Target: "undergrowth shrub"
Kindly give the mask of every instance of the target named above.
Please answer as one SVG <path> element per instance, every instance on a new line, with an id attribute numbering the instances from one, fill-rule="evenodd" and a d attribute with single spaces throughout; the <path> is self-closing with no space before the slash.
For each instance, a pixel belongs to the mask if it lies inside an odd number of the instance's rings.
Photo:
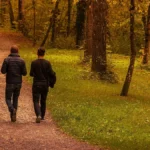
<path id="1" fill-rule="evenodd" d="M 75 45 L 75 37 L 71 36 L 66 37 L 60 36 L 57 38 L 56 37 L 55 45 L 57 48 L 66 49 L 75 49 L 76 48 Z"/>

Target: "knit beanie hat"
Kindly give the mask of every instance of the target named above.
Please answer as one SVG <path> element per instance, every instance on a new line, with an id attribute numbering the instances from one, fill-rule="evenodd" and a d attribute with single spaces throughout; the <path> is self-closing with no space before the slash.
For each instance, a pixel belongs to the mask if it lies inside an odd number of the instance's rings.
<path id="1" fill-rule="evenodd" d="M 18 47 L 15 45 L 13 45 L 10 50 L 11 53 L 18 53 Z"/>

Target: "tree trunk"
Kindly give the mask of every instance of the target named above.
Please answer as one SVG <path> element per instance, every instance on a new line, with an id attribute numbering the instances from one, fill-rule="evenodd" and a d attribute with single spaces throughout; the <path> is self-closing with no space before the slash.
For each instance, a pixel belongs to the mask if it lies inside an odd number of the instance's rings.
<path id="1" fill-rule="evenodd" d="M 77 49 L 81 44 L 82 39 L 83 41 L 83 36 L 85 23 L 85 19 L 86 7 L 86 0 L 79 0 L 79 2 L 77 4 L 77 10 L 76 25 L 76 45 Z"/>
<path id="2" fill-rule="evenodd" d="M 0 24 L 1 26 L 3 22 L 2 19 L 2 0 L 0 0 Z"/>
<path id="3" fill-rule="evenodd" d="M 23 15 L 24 17 L 23 12 L 23 0 L 18 0 L 18 20 L 23 20 Z"/>
<path id="4" fill-rule="evenodd" d="M 51 12 L 53 13 L 51 17 L 50 16 L 50 21 L 47 31 L 41 44 L 41 46 L 44 46 L 48 37 L 50 31 L 53 25 L 55 18 L 58 8 L 60 1 L 61 0 L 57 0 L 55 4 L 55 7 L 53 11 Z"/>
<path id="5" fill-rule="evenodd" d="M 145 35 L 145 41 L 144 54 L 142 62 L 143 64 L 147 64 L 148 62 L 148 57 L 150 45 L 150 6 L 149 4 L 148 11 L 148 16 L 146 20 L 146 18 L 143 14 L 143 20 Z"/>
<path id="6" fill-rule="evenodd" d="M 0 15 L 0 25 L 3 26 L 4 19 L 3 18 L 3 0 L 0 0 L 0 10 L 1 8 Z"/>
<path id="7" fill-rule="evenodd" d="M 134 18 L 135 4 L 134 0 L 131 0 L 130 11 L 130 39 L 131 49 L 130 64 L 128 68 L 128 70 L 124 84 L 120 95 L 123 96 L 127 96 L 129 88 L 131 81 L 134 68 L 135 59 L 136 55 L 135 45 L 134 42 Z"/>
<path id="8" fill-rule="evenodd" d="M 92 48 L 92 71 L 100 72 L 101 73 L 105 73 L 107 68 L 106 51 L 106 22 L 107 8 L 108 8 L 106 0 L 99 0 L 97 1 L 93 1 L 93 5 L 92 3 L 93 9 L 93 28 L 92 26 L 93 31 Z"/>
<path id="9" fill-rule="evenodd" d="M 68 18 L 67 31 L 67 36 L 69 36 L 70 32 L 71 18 L 71 12 L 72 8 L 73 0 L 68 0 Z"/>
<path id="10" fill-rule="evenodd" d="M 88 0 L 86 16 L 87 17 L 86 20 L 86 33 L 85 31 L 86 37 L 85 47 L 84 56 L 84 62 L 88 62 L 90 61 L 90 57 L 92 53 L 92 33 L 93 27 L 92 29 L 93 25 L 93 20 L 92 11 L 92 7 L 91 0 Z"/>
<path id="11" fill-rule="evenodd" d="M 10 19 L 11 28 L 15 28 L 15 27 L 14 20 L 15 22 L 13 10 L 11 2 L 11 0 L 8 0 L 9 11 Z"/>
<path id="12" fill-rule="evenodd" d="M 23 26 L 24 22 L 23 24 L 24 20 L 23 7 L 23 0 L 18 0 L 18 28 L 21 32 L 23 30 Z"/>
<path id="13" fill-rule="evenodd" d="M 32 0 L 33 10 L 33 45 L 37 44 L 36 43 L 36 15 L 35 10 L 36 12 L 35 8 L 36 10 L 36 1 L 34 0 Z"/>
<path id="14" fill-rule="evenodd" d="M 53 47 L 55 46 L 56 32 L 56 23 L 58 11 L 59 11 L 58 8 L 60 0 L 57 0 L 56 3 L 55 8 L 53 13 L 53 17 L 51 18 L 53 18 L 52 22 L 53 20 L 52 26 L 52 30 L 51 43 Z"/>
<path id="15" fill-rule="evenodd" d="M 4 20 L 5 22 L 4 17 L 5 12 L 6 14 L 6 1 L 5 0 L 1 0 L 1 4 L 0 5 L 1 9 L 0 14 L 0 23 L 2 27 L 4 24 Z"/>

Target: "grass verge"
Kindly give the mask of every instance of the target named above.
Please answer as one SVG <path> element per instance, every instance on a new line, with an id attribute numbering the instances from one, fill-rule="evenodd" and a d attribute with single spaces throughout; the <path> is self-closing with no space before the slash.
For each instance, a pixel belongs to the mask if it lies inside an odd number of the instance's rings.
<path id="1" fill-rule="evenodd" d="M 111 60 L 111 65 L 113 65 L 113 71 L 118 75 L 119 79 L 119 83 L 113 84 L 95 79 L 90 79 L 84 77 L 91 73 L 89 72 L 90 68 L 81 66 L 80 64 L 82 56 L 83 56 L 82 51 L 68 51 L 66 50 L 48 49 L 46 59 L 49 59 L 51 61 L 53 68 L 57 74 L 57 82 L 55 88 L 50 90 L 47 103 L 53 118 L 57 124 L 62 130 L 80 140 L 87 141 L 92 144 L 98 145 L 101 147 L 108 147 L 113 150 L 117 149 L 124 150 L 146 150 L 150 149 L 150 88 L 150 74 L 148 71 L 139 68 L 139 63 L 137 60 L 128 96 L 124 97 L 119 96 L 121 91 L 122 86 L 125 78 L 129 62 L 129 58 L 124 56 L 118 55 L 113 55 L 108 59 Z M 30 51 L 22 48 L 21 54 L 27 62 L 27 67 L 29 71 L 30 67 L 30 64 L 32 60 L 36 58 L 36 54 L 35 50 Z M 30 76 L 27 80 L 31 81 Z"/>

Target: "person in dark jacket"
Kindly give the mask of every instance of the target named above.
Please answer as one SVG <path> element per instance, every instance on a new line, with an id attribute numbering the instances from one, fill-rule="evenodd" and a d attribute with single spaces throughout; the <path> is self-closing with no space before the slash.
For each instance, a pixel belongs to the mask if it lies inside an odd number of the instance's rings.
<path id="1" fill-rule="evenodd" d="M 51 64 L 48 60 L 44 59 L 45 51 L 45 49 L 41 47 L 40 47 L 37 52 L 38 57 L 39 58 L 31 62 L 30 76 L 34 77 L 33 78 L 33 82 L 32 91 L 34 107 L 35 112 L 36 116 L 36 123 L 40 123 L 41 119 L 44 120 L 45 113 L 46 109 L 46 103 L 47 95 L 49 90 L 49 86 L 48 82 L 49 76 L 53 75 L 54 73 L 53 69 L 52 68 Z"/>
<path id="2" fill-rule="evenodd" d="M 22 85 L 22 76 L 25 76 L 27 73 L 26 66 L 24 60 L 21 58 L 20 57 L 18 53 L 18 47 L 15 45 L 13 45 L 10 50 L 10 53 L 7 58 L 4 59 L 1 69 L 1 73 L 4 74 L 6 74 L 6 84 L 5 95 L 6 103 L 8 107 L 10 113 L 11 121 L 14 122 L 16 121 L 16 115 L 18 104 L 18 98 L 20 94 L 20 90 Z"/>

